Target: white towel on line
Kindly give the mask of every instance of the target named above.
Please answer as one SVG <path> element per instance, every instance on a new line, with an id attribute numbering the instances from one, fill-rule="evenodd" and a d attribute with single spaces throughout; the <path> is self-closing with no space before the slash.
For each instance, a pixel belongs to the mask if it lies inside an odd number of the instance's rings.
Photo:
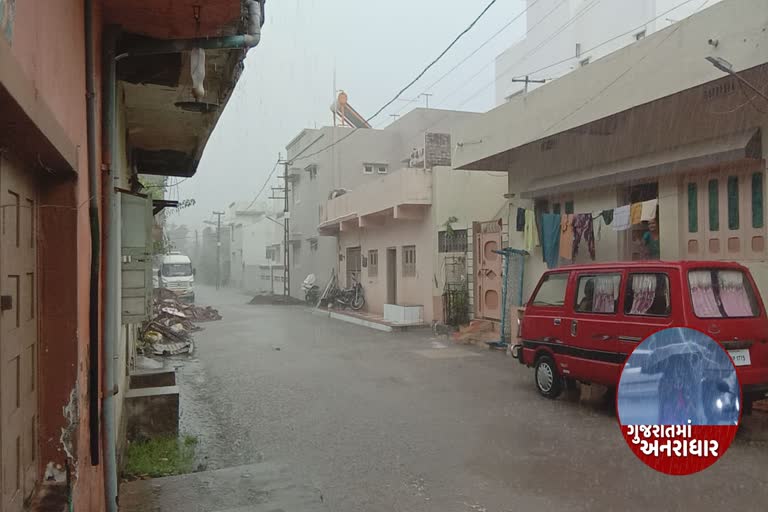
<path id="1" fill-rule="evenodd" d="M 630 205 L 625 205 L 614 209 L 613 221 L 611 225 L 614 231 L 622 231 L 627 230 L 630 226 Z"/>

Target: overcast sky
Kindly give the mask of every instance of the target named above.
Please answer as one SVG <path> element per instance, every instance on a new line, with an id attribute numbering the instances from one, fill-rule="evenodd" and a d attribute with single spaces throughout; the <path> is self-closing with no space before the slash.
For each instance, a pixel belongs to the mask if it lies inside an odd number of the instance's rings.
<path id="1" fill-rule="evenodd" d="M 267 2 L 267 13 L 260 45 L 249 51 L 242 76 L 209 141 L 196 175 L 171 188 L 166 194 L 173 199 L 195 199 L 196 205 L 172 215 L 168 222 L 187 225 L 194 229 L 211 216 L 212 210 L 225 210 L 232 201 L 251 201 L 289 141 L 305 128 L 332 124 L 330 105 L 334 99 L 333 82 L 335 68 L 337 88 L 347 91 L 350 103 L 365 117 L 372 115 L 442 51 L 487 5 L 487 0 L 464 2 L 457 0 L 272 0 Z M 480 111 L 494 107 L 494 58 L 523 35 L 525 15 L 521 17 L 431 89 L 430 107 Z M 436 65 L 401 97 L 412 100 L 525 9 L 524 0 L 498 0 L 482 20 Z M 416 103 L 396 102 L 372 122 L 376 128 L 393 121 L 389 114 L 424 105 L 422 99 Z"/>

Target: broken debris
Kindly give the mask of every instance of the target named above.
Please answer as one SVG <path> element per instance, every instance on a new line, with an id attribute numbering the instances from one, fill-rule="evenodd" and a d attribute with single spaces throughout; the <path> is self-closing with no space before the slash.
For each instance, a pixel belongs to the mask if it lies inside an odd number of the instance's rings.
<path id="1" fill-rule="evenodd" d="M 192 353 L 194 348 L 192 333 L 203 329 L 195 323 L 210 321 L 221 320 L 222 318 L 218 311 L 210 306 L 206 307 L 181 302 L 174 293 L 169 290 L 160 288 L 155 290 L 153 308 L 153 318 L 145 324 L 142 330 L 138 349 L 144 354 L 150 354 L 166 356 Z"/>

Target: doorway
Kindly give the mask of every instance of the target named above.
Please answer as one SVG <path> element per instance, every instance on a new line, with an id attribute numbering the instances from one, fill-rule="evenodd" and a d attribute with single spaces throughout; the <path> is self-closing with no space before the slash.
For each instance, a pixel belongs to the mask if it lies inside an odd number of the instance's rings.
<path id="1" fill-rule="evenodd" d="M 358 282 L 360 281 L 362 265 L 361 258 L 361 248 L 359 247 L 351 247 L 346 249 L 346 285 L 348 288 L 352 286 L 354 282 Z"/>
<path id="2" fill-rule="evenodd" d="M 387 248 L 387 258 L 386 262 L 387 266 L 387 304 L 397 304 L 397 252 L 396 248 Z"/>
<path id="3" fill-rule="evenodd" d="M 0 204 L 2 208 L 0 238 L 0 341 L 0 503 L 0 510 L 7 512 L 22 511 L 24 500 L 33 492 L 37 477 L 38 455 L 37 424 L 38 354 L 36 253 L 37 205 L 35 173 L 0 153 Z"/>
<path id="4" fill-rule="evenodd" d="M 493 320 L 500 320 L 502 305 L 501 297 L 502 289 L 502 257 L 494 251 L 501 249 L 502 243 L 502 218 L 492 221 L 474 223 L 475 241 L 474 245 L 475 285 L 476 307 L 475 314 L 477 318 L 483 318 Z"/>

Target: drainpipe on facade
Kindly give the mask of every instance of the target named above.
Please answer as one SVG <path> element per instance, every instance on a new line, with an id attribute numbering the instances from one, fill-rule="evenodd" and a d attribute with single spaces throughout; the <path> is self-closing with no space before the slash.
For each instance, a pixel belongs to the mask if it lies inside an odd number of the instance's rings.
<path id="1" fill-rule="evenodd" d="M 89 295 L 89 365 L 88 376 L 89 418 L 89 437 L 91 464 L 97 466 L 100 462 L 100 450 L 101 446 L 99 404 L 100 375 L 99 346 L 100 335 L 99 324 L 100 257 L 101 239 L 99 213 L 99 176 L 97 162 L 98 158 L 96 142 L 97 117 L 96 108 L 95 61 L 93 0 L 85 0 L 84 9 L 86 96 L 89 208 L 91 248 Z"/>
<path id="2" fill-rule="evenodd" d="M 117 512 L 118 508 L 117 501 L 118 489 L 116 449 L 117 439 L 115 408 L 115 396 L 117 392 L 116 373 L 117 344 L 119 339 L 121 315 L 119 310 L 120 294 L 119 284 L 121 260 L 120 249 L 120 206 L 116 188 L 119 184 L 120 170 L 120 162 L 118 148 L 116 72 L 115 49 L 119 32 L 115 27 L 110 27 L 105 30 L 103 41 L 103 122 L 109 157 L 109 175 L 107 180 L 106 197 L 107 222 L 105 236 L 106 240 L 105 287 L 104 382 L 103 407 L 105 468 L 104 472 L 106 508 L 107 512 Z"/>
<path id="3" fill-rule="evenodd" d="M 154 41 L 136 45 L 117 56 L 118 60 L 128 57 L 150 55 L 179 53 L 195 49 L 212 50 L 242 48 L 247 50 L 258 45 L 260 41 L 261 31 L 264 21 L 264 5 L 267 0 L 247 0 L 246 5 L 248 13 L 246 34 L 209 38 L 200 38 Z"/>

